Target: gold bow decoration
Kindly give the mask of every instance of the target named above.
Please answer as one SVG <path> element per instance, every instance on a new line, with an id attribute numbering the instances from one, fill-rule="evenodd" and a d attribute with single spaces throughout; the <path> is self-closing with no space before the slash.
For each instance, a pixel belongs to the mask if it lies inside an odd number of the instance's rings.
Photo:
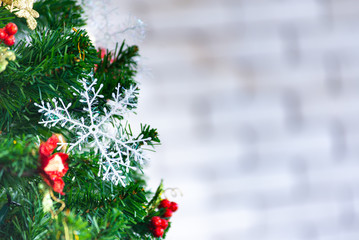
<path id="1" fill-rule="evenodd" d="M 37 24 L 36 20 L 34 19 L 39 17 L 39 13 L 33 9 L 33 6 L 34 0 L 0 0 L 0 5 L 4 5 L 11 13 L 14 9 L 15 10 L 14 14 L 18 17 L 22 18 L 26 18 L 27 24 L 29 28 L 33 30 L 36 28 Z"/>

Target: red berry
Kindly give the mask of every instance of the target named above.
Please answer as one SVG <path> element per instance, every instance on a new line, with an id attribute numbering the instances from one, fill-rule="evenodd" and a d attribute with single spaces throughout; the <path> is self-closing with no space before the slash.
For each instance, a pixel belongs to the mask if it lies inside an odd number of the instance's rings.
<path id="1" fill-rule="evenodd" d="M 175 202 L 171 202 L 169 209 L 173 212 L 177 211 L 178 207 L 178 204 Z"/>
<path id="2" fill-rule="evenodd" d="M 163 214 L 163 218 L 164 217 L 168 218 L 172 216 L 172 211 L 170 209 L 166 209 L 165 213 Z"/>
<path id="3" fill-rule="evenodd" d="M 5 31 L 4 29 L 0 29 L 0 40 L 3 40 L 7 38 L 8 36 L 8 35 Z"/>
<path id="4" fill-rule="evenodd" d="M 170 203 L 172 203 L 167 199 L 165 199 L 161 201 L 159 205 L 159 208 L 166 208 L 170 207 Z"/>
<path id="5" fill-rule="evenodd" d="M 152 233 L 153 233 L 154 237 L 158 237 L 156 238 L 161 237 L 162 237 L 164 233 L 164 229 L 163 229 L 159 227 L 158 227 L 154 229 Z"/>
<path id="6" fill-rule="evenodd" d="M 161 223 L 160 227 L 163 229 L 166 229 L 168 226 L 168 221 L 165 219 L 161 219 Z"/>
<path id="7" fill-rule="evenodd" d="M 152 226 L 157 227 L 161 226 L 162 220 L 159 216 L 154 216 L 153 218 L 152 216 L 151 222 Z"/>
<path id="8" fill-rule="evenodd" d="M 15 36 L 14 35 L 10 35 L 12 36 L 7 36 L 9 37 L 5 38 L 4 42 L 7 46 L 11 46 L 15 44 Z"/>
<path id="9" fill-rule="evenodd" d="M 99 48 L 98 51 L 99 52 L 101 53 L 101 59 L 103 59 L 106 54 L 106 49 L 104 48 Z"/>
<path id="10" fill-rule="evenodd" d="M 13 23 L 9 22 L 11 23 L 9 23 L 5 26 L 5 30 L 9 35 L 13 35 L 17 33 L 18 29 L 17 25 Z"/>

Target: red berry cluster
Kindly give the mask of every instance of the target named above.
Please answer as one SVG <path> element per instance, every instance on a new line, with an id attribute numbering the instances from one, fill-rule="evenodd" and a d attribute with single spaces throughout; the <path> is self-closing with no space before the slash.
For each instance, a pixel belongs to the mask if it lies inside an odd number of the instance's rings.
<path id="1" fill-rule="evenodd" d="M 160 203 L 158 207 L 160 209 L 165 209 L 165 211 L 163 215 L 162 216 L 163 218 L 156 216 L 152 217 L 151 222 L 152 234 L 153 232 L 154 237 L 162 237 L 164 233 L 164 231 L 168 226 L 168 221 L 171 216 L 173 212 L 177 211 L 179 205 L 175 202 L 171 202 L 167 199 L 163 199 Z M 168 218 L 168 220 L 164 219 L 164 218 Z"/>
<path id="2" fill-rule="evenodd" d="M 168 226 L 168 221 L 165 219 L 163 219 L 158 216 L 153 216 L 151 220 L 151 226 L 152 232 L 155 237 L 162 237 L 164 233 L 164 231 Z"/>
<path id="3" fill-rule="evenodd" d="M 158 207 L 160 209 L 164 208 L 166 210 L 164 214 L 163 213 L 163 217 L 168 218 L 170 218 L 172 216 L 173 212 L 177 211 L 178 207 L 178 204 L 175 202 L 171 202 L 167 199 L 163 199 L 165 200 L 162 200 Z"/>
<path id="4" fill-rule="evenodd" d="M 13 23 L 8 23 L 5 27 L 0 29 L 0 38 L 1 42 L 4 42 L 7 46 L 11 46 L 14 45 L 15 41 L 15 36 L 13 36 L 17 33 L 18 29 L 17 25 Z"/>

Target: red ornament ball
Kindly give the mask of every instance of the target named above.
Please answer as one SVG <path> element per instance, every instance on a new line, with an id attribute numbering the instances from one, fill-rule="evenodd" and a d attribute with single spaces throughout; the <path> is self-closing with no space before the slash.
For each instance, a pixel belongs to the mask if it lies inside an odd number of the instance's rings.
<path id="1" fill-rule="evenodd" d="M 163 217 L 170 218 L 171 217 L 173 212 L 169 209 L 166 209 L 165 214 L 164 212 Z"/>
<path id="2" fill-rule="evenodd" d="M 11 23 L 9 23 L 5 26 L 5 30 L 7 34 L 12 35 L 16 34 L 18 30 L 18 28 L 16 24 L 9 22 Z"/>
<path id="3" fill-rule="evenodd" d="M 173 212 L 176 212 L 178 208 L 178 204 L 175 202 L 171 202 L 169 209 Z"/>
<path id="4" fill-rule="evenodd" d="M 7 38 L 8 36 L 8 35 L 5 31 L 4 29 L 0 29 L 0 40 L 3 40 Z"/>
<path id="5" fill-rule="evenodd" d="M 161 223 L 160 227 L 163 229 L 166 229 L 168 226 L 168 221 L 165 219 L 161 219 Z"/>
<path id="6" fill-rule="evenodd" d="M 12 36 L 7 36 L 9 37 L 5 38 L 4 42 L 7 46 L 11 46 L 15 44 L 15 36 L 14 35 L 10 35 Z"/>
<path id="7" fill-rule="evenodd" d="M 164 233 L 164 229 L 160 228 L 161 227 L 157 227 L 153 230 L 152 234 L 153 232 L 154 237 L 158 237 L 156 238 L 161 237 L 162 237 Z"/>
<path id="8" fill-rule="evenodd" d="M 156 227 L 160 227 L 162 223 L 162 219 L 158 216 L 154 216 L 153 218 L 152 216 L 151 222 L 152 226 Z"/>
<path id="9" fill-rule="evenodd" d="M 171 202 L 167 199 L 165 199 L 161 201 L 159 205 L 159 208 L 166 208 L 170 207 Z"/>

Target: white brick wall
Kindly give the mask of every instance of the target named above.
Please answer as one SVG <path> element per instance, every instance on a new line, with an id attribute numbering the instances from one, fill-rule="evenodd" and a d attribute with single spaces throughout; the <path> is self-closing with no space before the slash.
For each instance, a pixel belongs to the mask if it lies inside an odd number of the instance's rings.
<path id="1" fill-rule="evenodd" d="M 129 13 L 142 19 L 147 25 L 148 32 L 146 40 L 139 44 L 145 70 L 140 79 L 142 86 L 138 115 L 132 118 L 132 122 L 144 122 L 158 128 L 163 145 L 158 147 L 147 170 L 153 189 L 163 178 L 167 187 L 179 187 L 185 196 L 176 200 L 181 207 L 173 217 L 173 226 L 168 236 L 168 240 L 226 240 L 355 240 L 359 239 L 359 68 L 359 3 L 354 0 L 210 0 L 132 1 L 99 0 L 93 2 L 100 4 L 109 3 L 108 8 L 99 8 L 97 12 L 98 24 L 103 20 L 105 12 L 113 27 L 108 30 L 112 35 L 118 24 Z M 93 31 L 96 39 L 101 33 Z"/>

